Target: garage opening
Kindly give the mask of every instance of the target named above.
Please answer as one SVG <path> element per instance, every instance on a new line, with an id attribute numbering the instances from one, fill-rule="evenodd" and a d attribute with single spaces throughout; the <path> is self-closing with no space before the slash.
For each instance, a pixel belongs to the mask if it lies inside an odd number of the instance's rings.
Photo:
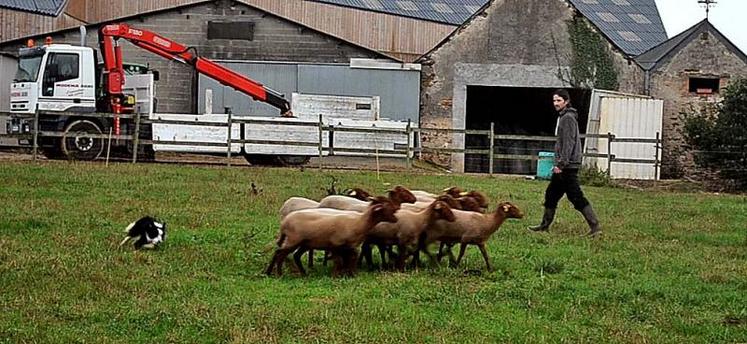
<path id="1" fill-rule="evenodd" d="M 471 130 L 490 130 L 490 122 L 494 122 L 494 134 L 502 135 L 554 136 L 558 117 L 552 103 L 552 94 L 557 88 L 542 88 L 479 86 L 467 86 L 466 129 Z M 554 143 L 541 141 L 496 139 L 494 143 L 494 154 L 529 155 L 537 157 L 540 151 L 553 151 Z M 494 159 L 493 173 L 535 175 L 538 161 L 518 159 Z M 579 111 L 579 130 L 585 134 L 592 90 L 580 89 L 569 89 L 573 107 Z M 465 172 L 480 173 L 489 173 L 489 154 L 465 154 Z M 489 149 L 489 137 L 485 135 L 465 135 L 465 149 Z"/>

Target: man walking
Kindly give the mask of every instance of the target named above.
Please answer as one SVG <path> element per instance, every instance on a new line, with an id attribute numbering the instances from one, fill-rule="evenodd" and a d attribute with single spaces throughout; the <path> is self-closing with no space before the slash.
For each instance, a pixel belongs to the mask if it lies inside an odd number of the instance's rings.
<path id="1" fill-rule="evenodd" d="M 594 235 L 600 232 L 599 222 L 589 202 L 584 196 L 578 181 L 578 173 L 582 160 L 582 156 L 577 111 L 572 107 L 569 93 L 562 88 L 553 93 L 553 104 L 560 117 L 555 148 L 555 164 L 551 180 L 545 192 L 544 213 L 541 224 L 528 228 L 533 231 L 547 231 L 554 219 L 556 209 L 559 201 L 565 193 L 575 209 L 582 213 L 590 228 L 588 235 Z"/>

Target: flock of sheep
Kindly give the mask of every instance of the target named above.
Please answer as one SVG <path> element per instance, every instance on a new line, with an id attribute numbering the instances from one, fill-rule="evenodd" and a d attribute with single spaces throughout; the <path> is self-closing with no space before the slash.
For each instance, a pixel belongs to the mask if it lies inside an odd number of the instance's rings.
<path id="1" fill-rule="evenodd" d="M 413 265 L 419 263 L 419 253 L 423 251 L 433 263 L 448 254 L 452 266 L 458 265 L 468 245 L 475 245 L 480 249 L 488 270 L 492 270 L 485 243 L 507 218 L 523 218 L 523 212 L 510 202 L 499 203 L 493 212 L 487 212 L 487 198 L 478 191 L 463 192 L 457 186 L 446 189 L 439 195 L 397 186 L 388 191 L 387 196 L 372 196 L 360 188 L 351 190 L 345 195 L 330 195 L 318 202 L 307 198 L 292 197 L 285 202 L 280 210 L 281 221 L 276 250 L 265 272 L 270 276 L 275 271 L 281 276 L 284 262 L 291 253 L 296 267 L 301 274 L 305 274 L 300 257 L 308 252 L 308 265 L 313 265 L 313 250 L 323 250 L 334 262 L 333 275 L 353 275 L 359 263 L 367 262 L 372 268 L 372 246 L 376 246 L 380 251 L 382 265 L 388 262 L 401 271 L 405 269 L 408 259 L 412 258 Z M 427 248 L 433 243 L 441 243 L 436 258 Z M 456 244 L 460 244 L 459 254 L 455 259 L 450 248 Z"/>

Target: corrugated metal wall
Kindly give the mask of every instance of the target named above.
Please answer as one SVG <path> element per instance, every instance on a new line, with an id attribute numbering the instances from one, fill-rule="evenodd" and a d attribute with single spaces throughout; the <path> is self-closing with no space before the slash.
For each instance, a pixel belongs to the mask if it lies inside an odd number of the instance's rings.
<path id="1" fill-rule="evenodd" d="M 17 67 L 17 60 L 12 57 L 4 55 L 0 55 L 0 112 L 6 112 L 10 111 L 9 100 L 9 96 L 10 86 L 14 78 Z M 4 128 L 4 122 L 1 126 Z"/>
<path id="2" fill-rule="evenodd" d="M 241 2 L 260 8 L 345 40 L 350 41 L 387 54 L 407 62 L 413 61 L 417 58 L 431 49 L 453 31 L 457 26 L 404 17 L 315 2 L 300 0 L 241 0 Z"/>
<path id="3" fill-rule="evenodd" d="M 420 71 L 415 71 L 351 68 L 347 65 L 337 64 L 288 64 L 253 62 L 222 62 L 228 67 L 285 94 L 289 101 L 292 93 L 354 96 L 381 96 L 381 117 L 396 120 L 411 120 L 417 124 L 419 115 Z M 252 100 L 248 97 L 207 77 L 200 75 L 198 83 L 198 113 L 205 113 L 206 90 L 210 88 L 212 95 L 212 113 L 223 113 L 225 105 L 232 107 L 233 113 L 257 116 L 278 116 L 278 110 L 266 104 Z"/>
<path id="4" fill-rule="evenodd" d="M 592 109 L 589 116 L 587 133 L 612 134 L 619 138 L 644 138 L 651 139 L 656 138 L 657 131 L 661 138 L 662 127 L 663 101 L 642 96 L 627 95 L 615 92 L 595 90 L 592 96 Z M 653 164 L 645 163 L 621 163 L 612 161 L 610 173 L 613 178 L 651 180 L 658 179 Z M 632 159 L 654 159 L 657 150 L 654 143 L 622 143 L 613 141 L 611 151 L 617 158 Z M 585 152 L 604 154 L 608 152 L 606 139 L 590 139 L 585 143 Z M 584 158 L 586 165 L 596 163 L 598 168 L 606 170 L 608 162 L 606 158 Z"/>

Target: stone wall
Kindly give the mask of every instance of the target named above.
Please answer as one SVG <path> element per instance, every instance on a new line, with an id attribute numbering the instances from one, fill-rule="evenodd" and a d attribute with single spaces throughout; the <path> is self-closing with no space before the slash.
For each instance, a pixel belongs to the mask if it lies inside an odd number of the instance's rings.
<path id="1" fill-rule="evenodd" d="M 463 129 L 465 124 L 466 85 L 532 87 L 569 87 L 569 82 L 558 77 L 558 71 L 569 71 L 572 52 L 567 23 L 580 15 L 566 0 L 520 0 L 516 1 L 494 0 L 485 11 L 477 16 L 422 59 L 423 67 L 421 75 L 421 126 Z M 618 75 L 619 91 L 640 94 L 644 91 L 644 75 L 642 69 L 630 60 L 602 36 L 602 40 Z M 463 135 L 434 134 L 423 138 L 423 143 L 439 147 L 464 148 Z M 459 161 L 461 155 L 441 155 L 429 157 L 438 164 L 450 166 L 459 172 L 463 167 Z M 593 26 L 588 25 L 599 34 Z"/>
<path id="2" fill-rule="evenodd" d="M 663 131 L 663 155 L 662 178 L 675 178 L 695 173 L 692 157 L 687 153 L 682 133 L 683 128 L 682 113 L 698 111 L 705 107 L 712 108 L 721 100 L 720 94 L 700 95 L 689 92 L 689 78 L 693 77 L 714 78 L 720 78 L 720 88 L 725 88 L 731 79 L 738 77 L 747 77 L 747 63 L 727 48 L 716 36 L 709 32 L 697 37 L 686 46 L 675 53 L 670 60 L 659 67 L 651 73 L 651 95 L 664 100 Z"/>

